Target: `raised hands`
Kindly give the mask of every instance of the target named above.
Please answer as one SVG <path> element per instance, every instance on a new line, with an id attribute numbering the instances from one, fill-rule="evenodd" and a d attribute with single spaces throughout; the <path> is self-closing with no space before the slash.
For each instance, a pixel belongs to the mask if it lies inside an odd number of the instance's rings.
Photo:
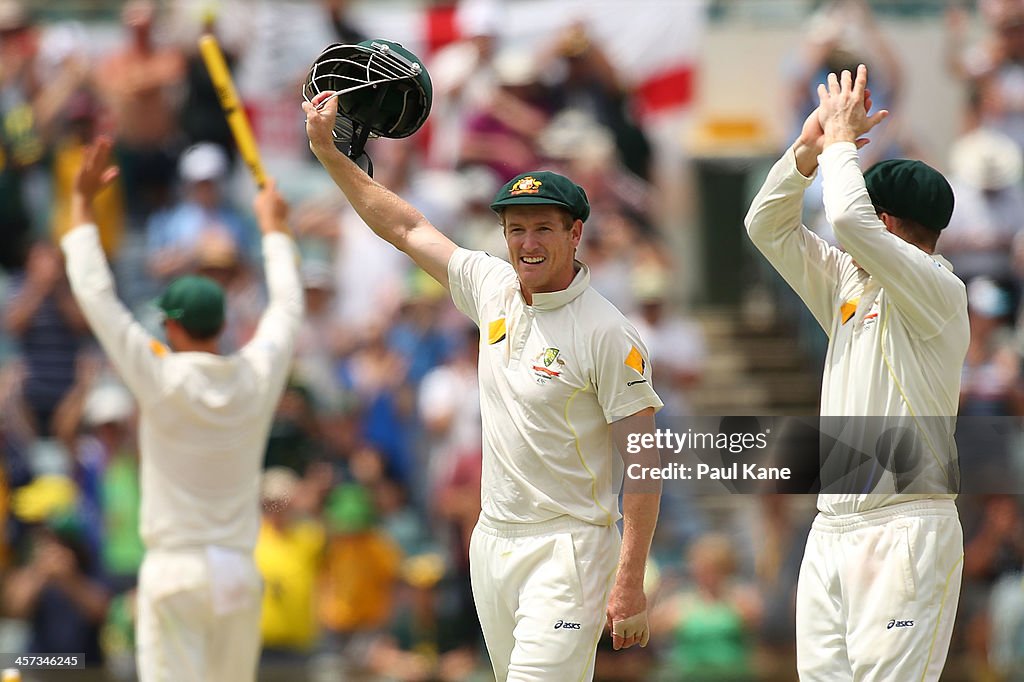
<path id="1" fill-rule="evenodd" d="M 881 110 L 873 114 L 870 113 L 870 96 L 867 90 L 867 66 L 859 65 L 855 79 L 847 69 L 838 76 L 834 73 L 829 73 L 827 86 L 823 84 L 818 85 L 819 106 L 817 111 L 819 121 L 823 131 L 823 147 L 835 142 L 854 142 L 861 146 L 867 142 L 861 142 L 863 136 L 888 116 L 888 110 Z"/>
<path id="2" fill-rule="evenodd" d="M 112 162 L 113 141 L 108 137 L 100 135 L 85 151 L 83 160 L 74 180 L 74 193 L 86 201 L 91 201 L 97 193 L 112 182 L 118 176 L 118 168 Z"/>
<path id="3" fill-rule="evenodd" d="M 836 141 L 853 141 L 859 149 L 868 144 L 870 139 L 860 136 L 888 116 L 888 110 L 883 110 L 871 115 L 872 102 L 871 91 L 867 87 L 867 69 L 862 64 L 858 69 L 857 80 L 851 83 L 851 73 L 845 70 L 840 78 L 833 73 L 829 75 L 829 85 L 835 85 L 835 93 L 823 84 L 818 86 L 820 105 L 805 119 L 801 132 L 794 145 L 797 167 L 802 174 L 809 177 L 817 167 L 817 158 L 827 144 Z M 854 119 L 859 125 L 847 124 L 848 119 Z M 831 135 L 826 135 L 827 129 Z"/>
<path id="4" fill-rule="evenodd" d="M 98 193 L 113 182 L 118 177 L 119 171 L 112 158 L 113 140 L 106 136 L 100 136 L 85 149 L 82 162 L 74 179 L 71 201 L 71 225 L 76 226 L 95 222 L 92 206 L 93 200 Z"/>

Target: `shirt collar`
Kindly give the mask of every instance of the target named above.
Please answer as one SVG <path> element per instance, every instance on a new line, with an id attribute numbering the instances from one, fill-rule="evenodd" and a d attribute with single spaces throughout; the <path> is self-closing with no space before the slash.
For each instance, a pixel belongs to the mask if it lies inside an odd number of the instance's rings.
<path id="1" fill-rule="evenodd" d="M 954 271 L 952 263 L 947 259 L 943 256 L 937 253 L 930 254 L 934 260 L 952 272 Z"/>
<path id="2" fill-rule="evenodd" d="M 571 302 L 579 296 L 590 286 L 590 275 L 589 268 L 580 261 L 573 261 L 580 267 L 567 289 L 546 293 L 535 293 L 532 297 L 533 302 L 531 307 L 540 310 L 554 310 Z"/>

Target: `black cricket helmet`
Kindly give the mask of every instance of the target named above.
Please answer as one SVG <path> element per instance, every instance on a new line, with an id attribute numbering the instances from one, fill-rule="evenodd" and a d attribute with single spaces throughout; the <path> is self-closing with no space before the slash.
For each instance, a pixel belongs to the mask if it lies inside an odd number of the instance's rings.
<path id="1" fill-rule="evenodd" d="M 308 73 L 303 91 L 305 99 L 309 102 L 322 91 L 336 91 L 339 101 L 339 117 L 349 118 L 348 128 L 365 128 L 369 135 L 392 138 L 403 138 L 413 134 L 423 125 L 430 111 L 432 99 L 432 87 L 427 69 L 418 57 L 398 43 L 381 39 L 373 39 L 352 45 L 334 44 L 326 48 L 317 58 Z"/>

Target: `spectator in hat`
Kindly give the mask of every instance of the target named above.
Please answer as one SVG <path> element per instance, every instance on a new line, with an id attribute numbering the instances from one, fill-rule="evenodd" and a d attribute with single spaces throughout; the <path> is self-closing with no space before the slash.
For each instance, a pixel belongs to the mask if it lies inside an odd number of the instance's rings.
<path id="1" fill-rule="evenodd" d="M 265 660 L 303 656 L 311 651 L 317 636 L 315 587 L 325 542 L 324 530 L 321 523 L 312 514 L 320 502 L 320 493 L 289 468 L 273 467 L 263 473 L 261 487 L 262 521 L 254 555 L 264 583 L 261 616 L 261 634 Z"/>
<path id="2" fill-rule="evenodd" d="M 150 273 L 159 280 L 165 280 L 193 271 L 198 265 L 200 245 L 205 235 L 218 232 L 231 241 L 242 258 L 248 257 L 255 251 L 251 227 L 241 214 L 226 199 L 223 186 L 228 168 L 228 160 L 222 149 L 214 143 L 201 143 L 191 147 L 182 154 L 179 166 L 179 174 L 184 188 L 185 198 L 175 206 L 153 216 L 147 224 L 147 247 Z"/>
<path id="3" fill-rule="evenodd" d="M 59 412 L 57 434 L 74 457 L 80 485 L 89 516 L 96 515 L 103 539 L 98 548 L 106 578 L 117 593 L 134 586 L 144 552 L 139 530 L 141 497 L 139 477 L 138 451 L 134 432 L 135 402 L 127 388 L 119 382 L 99 375 L 99 358 L 85 357 L 79 360 L 79 378 L 74 389 L 67 397 Z"/>
<path id="4" fill-rule="evenodd" d="M 392 611 L 395 587 L 402 559 L 400 550 L 392 539 L 378 527 L 376 511 L 370 491 L 360 484 L 343 483 L 329 493 L 324 510 L 324 515 L 328 536 L 325 560 L 319 584 L 319 620 L 326 630 L 326 648 L 340 655 L 352 666 L 365 667 L 366 643 L 386 625 Z"/>
<path id="5" fill-rule="evenodd" d="M 953 13 L 955 20 L 949 23 L 952 29 L 952 65 L 955 71 L 964 78 L 977 98 L 977 116 L 981 125 L 1001 132 L 1012 139 L 1018 148 L 1024 149 L 1024 6 L 1014 0 L 981 3 L 982 14 L 988 29 L 980 42 L 964 48 L 966 24 Z"/>
<path id="6" fill-rule="evenodd" d="M 551 84 L 555 111 L 574 109 L 585 112 L 592 120 L 611 131 L 617 158 L 630 173 L 645 180 L 650 179 L 652 148 L 644 132 L 634 121 L 630 110 L 631 94 L 623 76 L 595 36 L 593 30 L 580 20 L 564 27 L 538 59 L 538 72 L 556 74 L 556 81 Z"/>
<path id="7" fill-rule="evenodd" d="M 109 591 L 100 580 L 100 568 L 96 555 L 90 551 L 83 527 L 74 509 L 77 492 L 69 480 L 60 488 L 50 485 L 52 477 L 44 477 L 15 492 L 14 509 L 24 522 L 33 524 L 27 547 L 22 548 L 25 559 L 6 577 L 3 587 L 4 612 L 10 617 L 26 619 L 30 623 L 32 639 L 28 649 L 36 654 L 83 653 L 87 665 L 100 665 L 104 661 L 99 642 L 100 627 L 105 617 L 110 597 Z"/>
<path id="8" fill-rule="evenodd" d="M 457 178 L 462 204 L 458 222 L 452 234 L 453 239 L 471 249 L 483 251 L 503 257 L 507 257 L 503 236 L 494 230 L 494 215 L 489 206 L 491 200 L 501 184 L 499 178 L 486 168 L 477 166 L 463 169 L 459 172 Z"/>
<path id="9" fill-rule="evenodd" d="M 650 349 L 654 371 L 659 387 L 664 387 L 661 394 L 665 403 L 664 416 L 671 418 L 691 415 L 693 411 L 687 396 L 699 383 L 703 375 L 707 352 L 703 333 L 698 323 L 677 313 L 669 301 L 669 272 L 654 265 L 634 271 L 632 284 L 638 310 L 631 318 Z"/>
<path id="10" fill-rule="evenodd" d="M 638 216 L 650 215 L 652 188 L 647 182 L 627 169 L 619 159 L 612 131 L 596 121 L 592 114 L 578 109 L 563 109 L 551 119 L 539 136 L 539 144 L 544 155 L 583 186 L 600 216 L 605 216 L 607 211 L 623 212 Z"/>
<path id="11" fill-rule="evenodd" d="M 951 183 L 957 198 L 949 225 L 943 237 L 943 247 L 960 277 L 966 282 L 980 276 L 991 278 L 1007 289 L 1013 298 L 1017 297 L 1016 275 L 1013 265 L 1013 249 L 1024 227 L 1024 186 L 1021 182 L 1024 160 L 1021 149 L 1005 134 L 990 128 L 976 128 L 955 140 L 951 154 Z"/>
<path id="12" fill-rule="evenodd" d="M 336 405 L 339 398 L 339 391 L 336 381 L 336 366 L 344 332 L 342 322 L 337 318 L 334 303 L 336 282 L 334 269 L 331 263 L 323 257 L 307 256 L 302 263 L 300 270 L 307 305 L 306 314 L 296 344 L 296 366 L 293 374 L 312 391 L 314 402 L 321 405 Z"/>
<path id="13" fill-rule="evenodd" d="M 266 297 L 252 263 L 240 252 L 237 242 L 229 233 L 219 230 L 208 230 L 201 233 L 195 248 L 195 273 L 213 280 L 223 288 L 225 295 L 225 324 L 221 339 L 221 347 L 226 350 L 241 347 L 251 339 L 256 330 L 260 316 L 266 304 Z"/>
<path id="14" fill-rule="evenodd" d="M 459 0 L 454 18 L 461 38 L 445 46 L 436 53 L 429 64 L 435 96 L 434 108 L 432 112 L 432 130 L 428 160 L 431 165 L 447 170 L 454 169 L 461 153 L 468 112 L 486 102 L 493 87 L 494 77 L 493 63 L 504 11 L 498 0 Z"/>
<path id="15" fill-rule="evenodd" d="M 503 178 L 526 172 L 539 165 L 538 136 L 548 123 L 547 94 L 540 84 L 534 57 L 531 53 L 519 50 L 500 53 L 493 62 L 494 75 L 497 85 L 485 100 L 468 109 L 459 154 L 459 167 L 481 166 L 490 170 L 496 177 Z"/>

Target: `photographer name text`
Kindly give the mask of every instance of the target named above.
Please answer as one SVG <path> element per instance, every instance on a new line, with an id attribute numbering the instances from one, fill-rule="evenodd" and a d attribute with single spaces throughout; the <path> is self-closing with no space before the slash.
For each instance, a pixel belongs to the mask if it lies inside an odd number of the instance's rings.
<path id="1" fill-rule="evenodd" d="M 647 467 L 635 463 L 628 466 L 626 470 L 627 477 L 634 480 L 791 480 L 791 472 L 789 467 L 773 467 L 752 463 L 742 463 L 735 462 L 731 464 L 715 465 L 700 463 L 693 465 L 674 463 L 659 467 Z"/>

